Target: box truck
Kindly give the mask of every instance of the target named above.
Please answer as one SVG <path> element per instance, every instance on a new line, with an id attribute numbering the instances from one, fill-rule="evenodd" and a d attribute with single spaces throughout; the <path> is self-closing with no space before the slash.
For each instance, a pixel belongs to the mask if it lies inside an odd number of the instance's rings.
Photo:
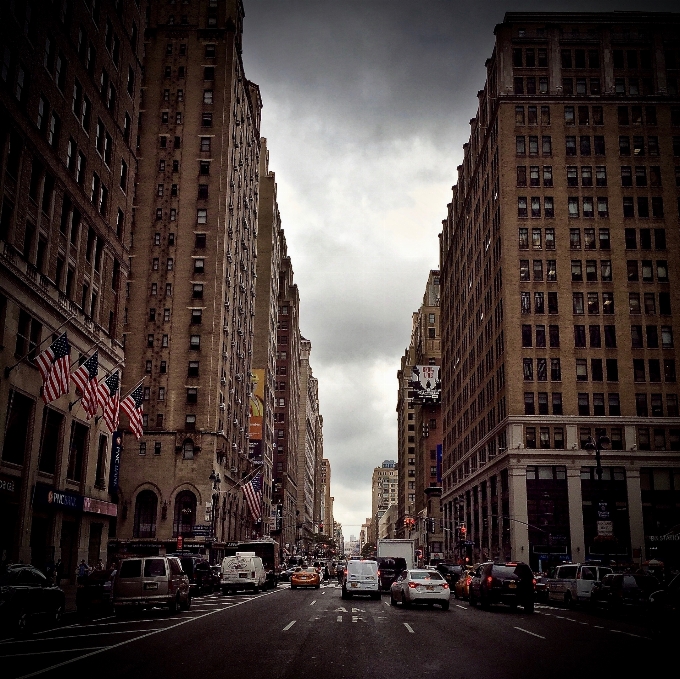
<path id="1" fill-rule="evenodd" d="M 407 539 L 379 539 L 377 542 L 377 558 L 391 557 L 393 558 L 400 557 L 406 561 L 406 568 L 410 569 L 414 568 L 415 562 L 415 540 Z"/>

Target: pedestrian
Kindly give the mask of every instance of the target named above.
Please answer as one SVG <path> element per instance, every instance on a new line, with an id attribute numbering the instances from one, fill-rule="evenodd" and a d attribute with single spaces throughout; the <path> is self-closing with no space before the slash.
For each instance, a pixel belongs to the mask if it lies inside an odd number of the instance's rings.
<path id="1" fill-rule="evenodd" d="M 88 575 L 89 571 L 89 567 L 85 561 L 86 560 L 82 559 L 77 569 L 77 577 L 79 578 L 83 578 Z"/>
<path id="2" fill-rule="evenodd" d="M 104 565 L 102 559 L 100 558 L 97 563 L 95 567 L 95 570 L 100 571 L 104 570 Z"/>

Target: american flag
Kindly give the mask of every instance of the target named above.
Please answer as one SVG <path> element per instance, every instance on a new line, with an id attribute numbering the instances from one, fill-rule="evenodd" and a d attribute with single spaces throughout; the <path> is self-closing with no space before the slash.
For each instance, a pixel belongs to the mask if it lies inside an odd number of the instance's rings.
<path id="1" fill-rule="evenodd" d="M 110 375 L 98 385 L 98 395 L 99 403 L 102 407 L 104 420 L 111 433 L 117 430 L 119 421 L 119 414 L 120 396 L 119 389 L 120 383 L 118 370 Z"/>
<path id="2" fill-rule="evenodd" d="M 143 404 L 144 396 L 143 381 L 134 389 L 122 400 L 120 404 L 121 409 L 126 413 L 129 419 L 129 427 L 139 441 L 143 434 Z"/>
<path id="3" fill-rule="evenodd" d="M 257 474 L 243 488 L 244 495 L 253 520 L 256 522 L 261 519 L 262 490 L 262 474 Z"/>
<path id="4" fill-rule="evenodd" d="M 94 351 L 96 352 L 90 357 L 75 371 L 71 375 L 71 379 L 76 385 L 82 394 L 81 398 L 81 402 L 88 420 L 96 415 L 99 403 L 97 391 L 98 387 L 97 377 L 99 372 L 98 351 Z"/>
<path id="5" fill-rule="evenodd" d="M 46 404 L 69 392 L 70 348 L 65 332 L 55 340 L 47 349 L 38 355 L 35 361 L 43 379 L 43 399 Z"/>

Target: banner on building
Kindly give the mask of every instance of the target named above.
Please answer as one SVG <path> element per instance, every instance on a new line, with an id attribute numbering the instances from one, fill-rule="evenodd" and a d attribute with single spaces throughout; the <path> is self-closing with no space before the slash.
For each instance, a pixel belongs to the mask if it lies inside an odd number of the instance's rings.
<path id="1" fill-rule="evenodd" d="M 262 432 L 264 421 L 264 386 L 265 372 L 262 368 L 257 368 L 250 373 L 251 390 L 250 399 L 250 425 L 248 429 L 249 438 L 248 441 L 248 456 L 254 464 L 262 463 Z"/>
<path id="2" fill-rule="evenodd" d="M 109 486 L 109 492 L 114 493 L 116 492 L 119 486 L 120 463 L 121 459 L 122 443 L 121 433 L 118 431 L 114 431 L 112 435 L 111 462 Z"/>
<path id="3" fill-rule="evenodd" d="M 410 383 L 410 391 L 409 400 L 416 404 L 430 404 L 439 403 L 441 398 L 441 370 L 440 366 L 428 365 L 413 366 Z"/>

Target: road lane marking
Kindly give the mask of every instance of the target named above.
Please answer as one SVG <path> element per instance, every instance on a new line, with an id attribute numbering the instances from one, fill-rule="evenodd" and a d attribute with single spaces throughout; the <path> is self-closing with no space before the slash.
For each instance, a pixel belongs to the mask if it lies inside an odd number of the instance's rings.
<path id="1" fill-rule="evenodd" d="M 0 657 L 3 660 L 7 658 L 16 657 L 28 656 L 41 655 L 48 655 L 58 653 L 70 653 L 81 652 L 85 649 L 81 648 L 75 649 L 62 649 L 47 651 L 25 653 L 5 654 Z M 88 647 L 87 651 L 88 650 L 96 650 L 108 648 L 109 647 L 104 646 L 99 647 Z"/>
<path id="2" fill-rule="evenodd" d="M 293 620 L 287 626 L 283 628 L 283 631 L 286 631 L 290 629 L 296 622 L 297 621 Z"/>
<path id="3" fill-rule="evenodd" d="M 341 623 L 342 621 L 342 616 L 340 615 L 338 615 L 336 619 L 336 621 Z"/>
<path id="4" fill-rule="evenodd" d="M 171 629 L 174 629 L 199 619 L 207 617 L 231 608 L 245 604 L 253 599 L 248 599 L 236 603 L 224 609 L 217 609 L 201 615 L 184 619 L 176 624 L 146 633 L 140 636 L 89 652 L 81 656 L 79 656 L 16 678 L 17 679 L 28 679 L 74 663 L 80 660 L 97 655 L 111 649 L 115 649 Z M 268 593 L 271 594 L 275 593 L 275 591 Z M 259 596 L 269 596 L 267 594 Z"/>
<path id="5" fill-rule="evenodd" d="M 463 610 L 467 610 L 467 608 L 461 605 L 457 604 L 456 603 L 456 607 L 457 607 Z"/>
<path id="6" fill-rule="evenodd" d="M 360 616 L 352 616 L 352 622 L 355 623 L 359 621 L 364 621 L 364 619 Z"/>
<path id="7" fill-rule="evenodd" d="M 540 635 L 527 630 L 520 627 L 515 626 L 514 628 L 518 630 L 538 638 L 546 640 L 546 637 Z"/>
<path id="8" fill-rule="evenodd" d="M 403 623 L 404 625 L 410 633 L 414 634 L 415 633 L 412 627 L 407 623 Z"/>
<path id="9" fill-rule="evenodd" d="M 312 606 L 315 605 L 317 601 L 315 600 L 314 600 L 308 605 Z"/>
<path id="10" fill-rule="evenodd" d="M 594 628 L 601 629 L 606 629 L 602 626 L 598 625 L 593 625 Z"/>

